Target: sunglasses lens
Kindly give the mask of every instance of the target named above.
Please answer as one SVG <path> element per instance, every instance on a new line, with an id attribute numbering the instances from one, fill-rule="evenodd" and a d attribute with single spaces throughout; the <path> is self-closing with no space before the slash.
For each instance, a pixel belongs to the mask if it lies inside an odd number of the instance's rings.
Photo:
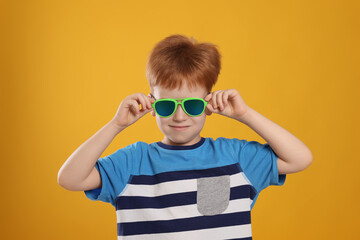
<path id="1" fill-rule="evenodd" d="M 204 107 L 204 102 L 200 100 L 192 99 L 194 100 L 188 100 L 184 102 L 184 106 L 187 112 L 192 115 L 199 115 L 203 113 Z"/>
<path id="2" fill-rule="evenodd" d="M 155 107 L 157 114 L 164 117 L 169 116 L 173 113 L 175 107 L 175 103 L 171 101 L 160 101 L 155 104 Z"/>

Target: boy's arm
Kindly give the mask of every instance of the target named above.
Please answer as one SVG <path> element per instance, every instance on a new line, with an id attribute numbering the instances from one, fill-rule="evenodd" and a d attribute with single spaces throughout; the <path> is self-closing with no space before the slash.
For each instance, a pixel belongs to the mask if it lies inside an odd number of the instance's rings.
<path id="1" fill-rule="evenodd" d="M 110 121 L 96 133 L 71 154 L 71 155 L 61 167 L 58 173 L 58 184 L 64 188 L 68 190 L 75 191 L 80 191 L 98 188 L 101 187 L 101 180 L 100 175 L 95 167 L 97 161 L 101 155 L 112 141 L 118 133 L 119 133 L 125 128 L 119 128 L 114 125 L 112 121 Z"/>
<path id="2" fill-rule="evenodd" d="M 248 107 L 246 114 L 241 118 L 237 120 L 247 125 L 262 137 L 270 146 L 278 156 L 277 164 L 279 174 L 284 174 L 293 173 L 301 171 L 305 169 L 312 163 L 313 159 L 312 153 L 308 147 L 302 142 L 292 134 L 280 126 L 273 122 L 254 110 L 252 108 Z"/>
<path id="3" fill-rule="evenodd" d="M 57 180 L 59 185 L 68 190 L 77 191 L 81 191 L 99 188 L 101 185 L 101 177 L 95 166 L 96 163 L 101 155 L 116 136 L 118 134 L 123 130 L 151 111 L 152 109 L 151 105 L 154 100 L 142 93 L 136 93 L 126 97 L 121 103 L 114 118 L 77 149 L 66 161 L 59 170 Z M 142 109 L 139 109 L 141 103 Z"/>
<path id="4" fill-rule="evenodd" d="M 275 123 L 260 114 L 248 106 L 246 104 L 236 89 L 229 89 L 225 90 L 221 90 L 211 93 L 204 98 L 208 101 L 207 108 L 207 115 L 211 115 L 211 113 L 217 113 L 234 119 L 244 123 L 265 139 L 272 149 L 277 154 L 278 158 L 277 162 L 279 174 L 287 174 L 301 171 L 308 167 L 313 162 L 313 157 L 309 148 L 297 138 L 289 132 Z"/>

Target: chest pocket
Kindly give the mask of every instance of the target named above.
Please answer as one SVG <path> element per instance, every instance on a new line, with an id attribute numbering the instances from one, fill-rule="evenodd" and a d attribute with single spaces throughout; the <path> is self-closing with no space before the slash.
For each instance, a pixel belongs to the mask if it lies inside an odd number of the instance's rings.
<path id="1" fill-rule="evenodd" d="M 211 177 L 201 178 L 197 179 L 197 208 L 199 212 L 203 215 L 213 215 L 220 214 L 225 211 L 229 204 L 230 192 L 230 175 L 225 175 L 223 176 Z"/>

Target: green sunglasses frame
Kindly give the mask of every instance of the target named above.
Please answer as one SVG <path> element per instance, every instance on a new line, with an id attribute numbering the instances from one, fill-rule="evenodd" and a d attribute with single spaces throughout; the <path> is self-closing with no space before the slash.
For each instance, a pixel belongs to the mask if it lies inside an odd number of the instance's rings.
<path id="1" fill-rule="evenodd" d="M 152 106 L 155 111 L 157 115 L 164 118 L 169 117 L 173 115 L 177 109 L 178 105 L 181 105 L 182 107 L 182 108 L 186 114 L 192 117 L 201 116 L 199 115 L 203 114 L 207 105 L 207 103 L 204 99 L 200 98 L 184 98 L 176 99 L 168 98 L 166 99 L 161 99 L 155 100 L 155 101 L 152 105 Z M 185 102 L 189 100 L 200 100 L 204 102 L 204 107 L 201 113 L 197 115 L 193 115 L 188 113 L 185 108 L 184 103 Z M 163 116 L 159 114 L 158 113 L 155 107 L 155 105 L 157 102 L 161 102 L 162 101 L 171 101 L 175 103 L 175 107 L 173 112 L 168 116 Z M 180 101 L 182 102 L 177 102 Z"/>

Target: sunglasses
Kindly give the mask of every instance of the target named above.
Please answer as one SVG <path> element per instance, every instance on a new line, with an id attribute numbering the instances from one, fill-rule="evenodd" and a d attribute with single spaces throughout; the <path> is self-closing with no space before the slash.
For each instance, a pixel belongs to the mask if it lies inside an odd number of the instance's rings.
<path id="1" fill-rule="evenodd" d="M 188 98 L 174 99 L 170 98 L 164 99 L 160 99 L 156 100 L 154 96 L 151 93 L 151 95 L 155 100 L 155 101 L 152 105 L 157 115 L 164 118 L 172 116 L 175 112 L 179 104 L 180 105 L 181 105 L 185 113 L 193 117 L 200 116 L 205 110 L 207 103 L 204 99 L 200 98 Z"/>

